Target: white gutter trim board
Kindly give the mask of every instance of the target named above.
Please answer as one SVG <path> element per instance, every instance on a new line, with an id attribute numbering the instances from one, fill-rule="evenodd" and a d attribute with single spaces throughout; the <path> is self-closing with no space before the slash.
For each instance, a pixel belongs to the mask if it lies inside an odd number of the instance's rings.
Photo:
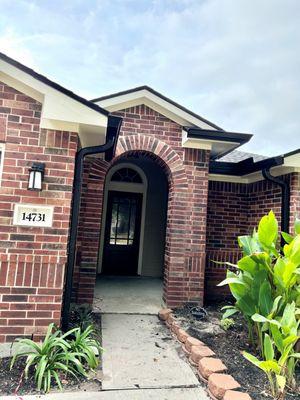
<path id="1" fill-rule="evenodd" d="M 256 172 L 242 176 L 230 175 L 220 174 L 216 174 L 210 173 L 208 176 L 208 180 L 212 181 L 216 181 L 236 183 L 243 183 L 247 184 L 252 183 L 259 181 L 264 180 L 264 179 L 260 170 Z M 279 166 L 271 168 L 271 172 L 273 176 L 280 176 L 288 174 L 295 172 L 300 172 L 300 167 L 288 167 L 284 165 L 280 166 Z"/>

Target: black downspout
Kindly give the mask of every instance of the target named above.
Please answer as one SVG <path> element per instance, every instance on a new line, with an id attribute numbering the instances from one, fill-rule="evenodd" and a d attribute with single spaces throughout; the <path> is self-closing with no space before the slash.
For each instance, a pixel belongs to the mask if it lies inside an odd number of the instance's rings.
<path id="1" fill-rule="evenodd" d="M 289 233 L 290 208 L 290 189 L 289 182 L 286 181 L 278 177 L 274 177 L 270 172 L 270 168 L 267 168 L 262 170 L 262 174 L 265 179 L 274 183 L 280 186 L 282 191 L 281 206 L 281 231 L 284 232 Z M 282 237 L 281 242 L 283 246 L 285 243 L 284 239 Z"/>
<path id="2" fill-rule="evenodd" d="M 109 115 L 106 134 L 106 143 L 102 145 L 88 147 L 80 149 L 76 154 L 75 163 L 75 170 L 73 186 L 72 208 L 71 212 L 70 231 L 68 246 L 68 257 L 66 267 L 65 284 L 63 302 L 61 324 L 62 330 L 65 331 L 68 329 L 69 321 L 69 315 L 72 291 L 73 276 L 76 252 L 76 244 L 81 194 L 83 163 L 84 158 L 88 155 L 92 155 L 96 154 L 105 153 L 105 160 L 110 161 L 113 157 L 122 121 L 122 118 Z"/>

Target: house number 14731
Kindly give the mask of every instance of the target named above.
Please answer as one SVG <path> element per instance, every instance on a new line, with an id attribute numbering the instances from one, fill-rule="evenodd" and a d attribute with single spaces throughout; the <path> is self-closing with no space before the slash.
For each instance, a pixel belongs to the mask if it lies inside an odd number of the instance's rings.
<path id="1" fill-rule="evenodd" d="M 38 213 L 32 212 L 28 213 L 24 212 L 22 214 L 22 220 L 25 221 L 25 220 L 35 222 L 45 222 L 45 214 L 43 213 Z"/>
<path id="2" fill-rule="evenodd" d="M 22 204 L 18 203 L 14 205 L 13 224 L 18 226 L 37 227 L 52 227 L 53 219 L 54 206 L 49 205 L 29 204 Z"/>

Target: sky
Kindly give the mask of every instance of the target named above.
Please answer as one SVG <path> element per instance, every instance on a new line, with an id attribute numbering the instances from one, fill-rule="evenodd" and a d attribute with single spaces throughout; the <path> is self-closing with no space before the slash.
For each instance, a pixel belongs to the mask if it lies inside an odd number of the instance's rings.
<path id="1" fill-rule="evenodd" d="M 254 133 L 253 139 L 240 149 L 265 155 L 279 155 L 300 147 L 300 0 L 36 0 L 0 0 L 0 50 L 65 87 L 89 99 L 146 84 L 228 131 Z"/>

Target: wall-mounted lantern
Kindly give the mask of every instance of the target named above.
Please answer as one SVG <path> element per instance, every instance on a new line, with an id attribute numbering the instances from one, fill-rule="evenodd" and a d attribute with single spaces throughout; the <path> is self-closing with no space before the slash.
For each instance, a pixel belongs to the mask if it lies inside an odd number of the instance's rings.
<path id="1" fill-rule="evenodd" d="M 35 191 L 41 191 L 42 189 L 42 184 L 44 176 L 45 167 L 45 163 L 33 163 L 31 169 L 30 167 L 29 171 L 28 190 Z"/>

